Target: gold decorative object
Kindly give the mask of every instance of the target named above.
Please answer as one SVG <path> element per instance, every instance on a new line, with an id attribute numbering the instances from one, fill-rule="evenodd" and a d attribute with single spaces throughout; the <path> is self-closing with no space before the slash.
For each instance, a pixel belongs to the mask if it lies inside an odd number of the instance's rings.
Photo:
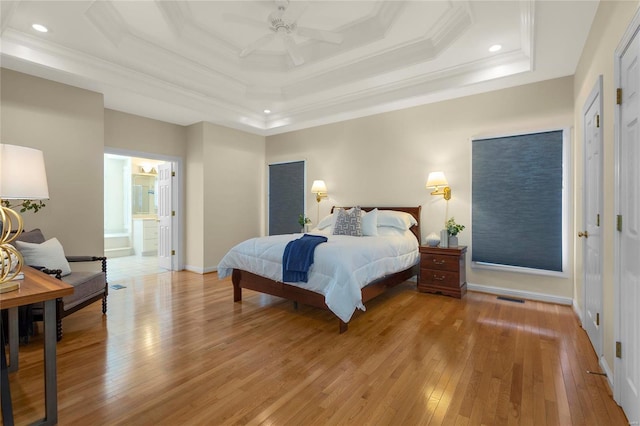
<path id="1" fill-rule="evenodd" d="M 0 293 L 13 290 L 19 288 L 19 282 L 13 281 L 21 275 L 23 263 L 23 258 L 11 243 L 19 236 L 23 229 L 23 222 L 20 214 L 9 207 L 2 206 L 2 200 L 40 200 L 49 198 L 44 160 L 42 151 L 26 147 L 4 144 L 0 144 L 0 204 L 1 210 L 0 221 Z"/>

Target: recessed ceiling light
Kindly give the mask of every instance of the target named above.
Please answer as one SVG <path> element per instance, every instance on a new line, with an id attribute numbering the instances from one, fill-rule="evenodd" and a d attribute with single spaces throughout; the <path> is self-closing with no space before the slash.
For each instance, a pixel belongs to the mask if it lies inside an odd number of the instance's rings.
<path id="1" fill-rule="evenodd" d="M 264 112 L 266 114 L 270 114 L 271 112 L 272 111 L 268 109 L 264 109 L 263 113 Z"/>
<path id="2" fill-rule="evenodd" d="M 496 52 L 502 49 L 502 46 L 498 44 L 494 44 L 496 45 L 492 45 L 489 49 L 489 52 Z"/>
<path id="3" fill-rule="evenodd" d="M 37 31 L 45 33 L 48 32 L 48 28 L 43 25 L 39 24 L 35 23 L 37 24 L 33 24 L 32 27 L 34 29 Z"/>

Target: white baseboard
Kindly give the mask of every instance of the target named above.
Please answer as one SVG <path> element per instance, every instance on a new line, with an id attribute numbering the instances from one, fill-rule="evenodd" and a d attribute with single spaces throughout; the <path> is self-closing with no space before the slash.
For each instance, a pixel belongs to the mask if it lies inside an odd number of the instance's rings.
<path id="1" fill-rule="evenodd" d="M 208 267 L 204 268 L 200 267 L 196 267 L 191 265 L 185 265 L 184 268 L 185 270 L 193 272 L 200 274 L 204 274 L 217 271 L 217 267 Z"/>
<path id="2" fill-rule="evenodd" d="M 197 267 L 190 265 L 185 264 L 184 269 L 188 271 L 200 274 L 202 274 L 204 273 L 204 269 L 200 267 Z"/>
<path id="3" fill-rule="evenodd" d="M 471 283 L 467 283 L 467 288 L 468 290 L 504 296 L 513 297 L 551 303 L 571 306 L 573 303 L 573 299 L 571 298 L 519 290 L 508 289 L 497 287 L 475 284 Z"/>
<path id="4" fill-rule="evenodd" d="M 577 317 L 581 325 L 583 324 L 582 314 L 582 310 L 580 306 L 577 305 L 577 301 L 578 300 L 574 299 L 572 304 L 573 310 Z"/>
<path id="5" fill-rule="evenodd" d="M 601 356 L 599 360 L 599 364 L 603 371 L 605 372 L 608 383 L 613 396 L 614 386 L 614 378 L 613 373 L 612 371 L 608 365 L 604 356 Z"/>

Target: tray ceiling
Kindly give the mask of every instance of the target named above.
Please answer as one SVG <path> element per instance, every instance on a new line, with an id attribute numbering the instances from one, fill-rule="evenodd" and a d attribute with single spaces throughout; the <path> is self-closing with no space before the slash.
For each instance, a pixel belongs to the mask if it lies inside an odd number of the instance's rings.
<path id="1" fill-rule="evenodd" d="M 105 107 L 183 125 L 207 121 L 263 135 L 273 134 L 521 84 L 573 74 L 598 5 L 597 1 L 290 1 L 1 1 L 1 66 L 105 94 Z M 42 34 L 31 27 L 36 22 L 50 29 Z M 499 52 L 489 52 L 490 45 L 501 44 Z"/>

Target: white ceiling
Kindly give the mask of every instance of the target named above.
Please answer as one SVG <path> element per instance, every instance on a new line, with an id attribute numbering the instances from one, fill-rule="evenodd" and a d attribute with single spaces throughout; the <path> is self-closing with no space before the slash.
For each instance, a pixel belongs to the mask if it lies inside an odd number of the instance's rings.
<path id="1" fill-rule="evenodd" d="M 573 74 L 597 8 L 598 1 L 372 1 L 293 1 L 288 5 L 283 1 L 113 1 L 1 1 L 1 66 L 105 94 L 105 107 L 183 125 L 207 121 L 263 135 L 270 135 L 298 129 Z M 279 4 L 285 7 L 284 20 L 297 23 L 298 29 L 291 33 L 291 56 L 284 37 L 269 30 L 269 16 L 277 10 Z M 273 34 L 268 42 L 251 50 L 252 45 L 267 34 Z M 47 26 L 50 32 L 40 33 L 30 27 L 36 22 Z M 497 43 L 504 47 L 493 54 L 487 49 Z M 331 43 L 308 37 L 329 37 Z"/>

